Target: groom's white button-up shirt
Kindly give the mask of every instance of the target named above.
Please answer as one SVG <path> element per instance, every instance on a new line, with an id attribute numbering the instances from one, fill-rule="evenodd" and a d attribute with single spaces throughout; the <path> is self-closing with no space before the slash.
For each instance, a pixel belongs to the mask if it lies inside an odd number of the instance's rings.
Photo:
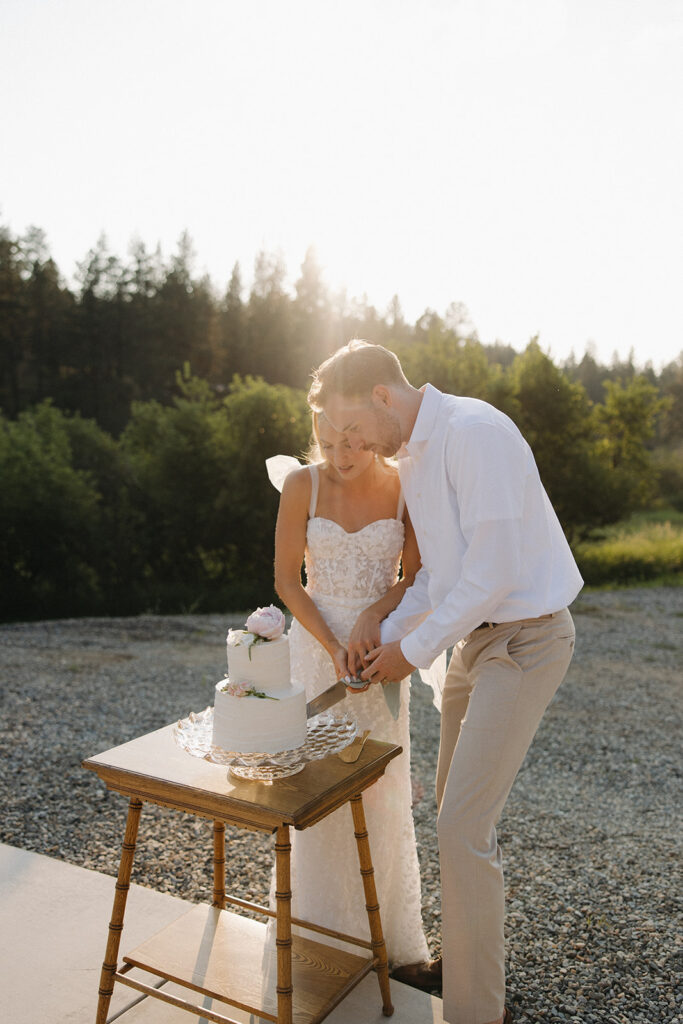
<path id="1" fill-rule="evenodd" d="M 583 583 L 561 527 L 540 480 L 531 449 L 512 420 L 484 401 L 444 394 L 426 384 L 418 415 L 409 441 L 398 454 L 400 479 L 419 545 L 422 567 L 399 605 L 381 625 L 382 643 L 401 639 L 402 653 L 413 666 L 426 669 L 440 653 L 485 621 L 506 622 L 561 610 L 575 598 Z"/>

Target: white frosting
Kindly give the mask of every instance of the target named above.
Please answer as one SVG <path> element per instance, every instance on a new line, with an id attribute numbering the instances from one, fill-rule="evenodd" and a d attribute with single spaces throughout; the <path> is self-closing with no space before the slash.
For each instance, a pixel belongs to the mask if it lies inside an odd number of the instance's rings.
<path id="1" fill-rule="evenodd" d="M 263 752 L 271 754 L 301 746 L 306 742 L 306 701 L 304 688 L 297 686 L 290 686 L 277 692 L 277 700 L 269 700 L 252 696 L 242 697 L 232 696 L 219 689 L 226 684 L 224 680 L 216 685 L 213 727 L 213 744 L 226 750 L 247 753 Z"/>
<path id="2" fill-rule="evenodd" d="M 306 716 L 306 700 L 304 688 L 290 682 L 289 642 L 285 635 L 276 640 L 247 646 L 227 646 L 228 674 L 230 684 L 248 683 L 256 690 L 276 699 L 259 698 L 254 696 L 234 696 L 222 690 L 227 681 L 223 680 L 216 685 L 213 727 L 213 744 L 226 750 L 247 753 L 274 753 L 299 747 L 305 743 L 307 731 Z"/>
<path id="3" fill-rule="evenodd" d="M 258 690 L 275 694 L 288 689 L 290 685 L 290 665 L 288 636 L 281 636 L 277 640 L 256 643 L 249 646 L 243 645 L 227 646 L 228 677 L 231 683 L 250 682 Z"/>

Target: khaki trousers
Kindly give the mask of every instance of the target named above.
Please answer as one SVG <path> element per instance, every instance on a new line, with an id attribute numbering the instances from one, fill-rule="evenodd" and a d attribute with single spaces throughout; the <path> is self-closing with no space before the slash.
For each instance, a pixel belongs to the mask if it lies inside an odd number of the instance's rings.
<path id="1" fill-rule="evenodd" d="M 568 609 L 546 618 L 521 620 L 477 629 L 454 648 L 444 685 L 437 781 L 438 832 L 442 893 L 443 983 L 443 1016 L 447 1024 L 487 1024 L 503 1014 L 505 996 L 504 885 L 501 854 L 494 828 L 545 710 L 567 671 L 574 648 L 574 626 Z"/>

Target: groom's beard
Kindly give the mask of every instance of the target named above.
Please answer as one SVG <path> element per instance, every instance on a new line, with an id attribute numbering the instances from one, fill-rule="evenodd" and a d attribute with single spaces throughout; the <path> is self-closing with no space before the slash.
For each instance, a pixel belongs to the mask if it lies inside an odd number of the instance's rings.
<path id="1" fill-rule="evenodd" d="M 376 426 L 376 440 L 369 445 L 376 453 L 389 458 L 393 457 L 400 449 L 402 442 L 400 423 L 397 416 L 389 410 L 380 407 L 374 409 Z"/>

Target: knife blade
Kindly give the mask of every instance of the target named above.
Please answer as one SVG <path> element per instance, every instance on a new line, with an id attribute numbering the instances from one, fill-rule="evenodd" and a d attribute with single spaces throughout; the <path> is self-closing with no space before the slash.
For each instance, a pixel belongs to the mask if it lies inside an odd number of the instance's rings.
<path id="1" fill-rule="evenodd" d="M 337 703 L 345 697 L 347 692 L 346 685 L 343 681 L 338 681 L 330 687 L 308 702 L 306 706 L 306 718 L 310 718 Z"/>
<path id="2" fill-rule="evenodd" d="M 309 700 L 306 706 L 306 719 L 311 718 L 315 715 L 319 715 L 322 711 L 326 711 L 345 697 L 349 690 L 366 690 L 370 684 L 367 679 L 362 679 L 358 677 L 354 679 L 340 679 L 326 690 Z"/>
<path id="3" fill-rule="evenodd" d="M 340 680 L 314 698 L 307 702 L 306 709 L 306 715 L 307 719 L 323 711 L 337 703 L 346 696 L 348 689 L 364 689 L 368 686 L 368 682 L 359 678 L 355 678 L 348 681 Z"/>

